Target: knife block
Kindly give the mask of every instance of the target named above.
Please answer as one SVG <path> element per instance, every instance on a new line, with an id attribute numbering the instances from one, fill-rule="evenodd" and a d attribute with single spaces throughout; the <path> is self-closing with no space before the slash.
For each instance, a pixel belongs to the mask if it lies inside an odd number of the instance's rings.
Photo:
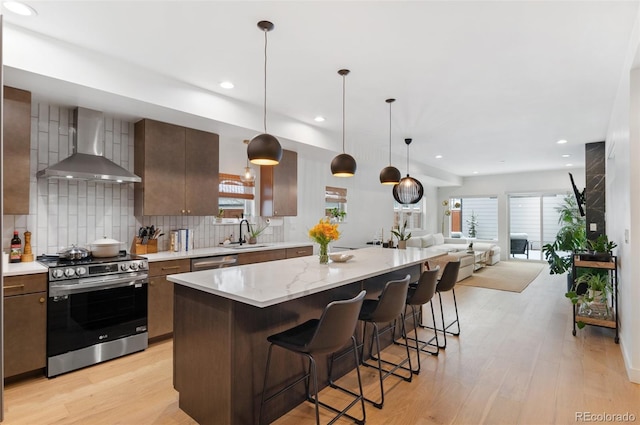
<path id="1" fill-rule="evenodd" d="M 157 253 L 158 251 L 157 239 L 149 239 L 146 244 L 142 244 L 142 238 L 134 237 L 131 247 L 130 252 L 133 254 L 139 255 L 144 254 Z"/>

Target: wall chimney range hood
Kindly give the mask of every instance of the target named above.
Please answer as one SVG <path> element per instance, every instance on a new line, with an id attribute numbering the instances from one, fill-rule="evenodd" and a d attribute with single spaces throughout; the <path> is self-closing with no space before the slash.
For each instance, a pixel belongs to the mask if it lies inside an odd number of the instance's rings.
<path id="1" fill-rule="evenodd" d="M 36 173 L 38 178 L 62 178 L 95 181 L 110 183 L 120 183 L 141 182 L 141 178 L 104 157 L 104 118 L 101 112 L 79 107 L 73 111 L 72 142 L 73 153 L 65 159 Z"/>

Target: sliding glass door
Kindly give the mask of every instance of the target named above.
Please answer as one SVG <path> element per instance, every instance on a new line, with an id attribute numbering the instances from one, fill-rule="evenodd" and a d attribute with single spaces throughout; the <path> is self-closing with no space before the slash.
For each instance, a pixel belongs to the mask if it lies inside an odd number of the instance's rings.
<path id="1" fill-rule="evenodd" d="M 509 195 L 510 239 L 510 256 L 514 258 L 536 260 L 544 260 L 541 250 L 543 245 L 553 242 L 560 227 L 558 222 L 559 216 L 557 209 L 561 205 L 566 194 L 519 194 L 517 195 Z"/>

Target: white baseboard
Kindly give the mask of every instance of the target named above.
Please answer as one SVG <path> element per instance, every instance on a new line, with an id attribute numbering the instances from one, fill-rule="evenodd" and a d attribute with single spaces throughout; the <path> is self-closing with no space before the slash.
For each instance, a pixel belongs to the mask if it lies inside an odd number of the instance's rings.
<path id="1" fill-rule="evenodd" d="M 632 367 L 630 358 L 629 360 L 628 352 L 625 348 L 624 342 L 622 338 L 620 340 L 620 346 L 623 357 L 624 362 L 628 377 L 631 382 L 638 384 L 640 384 L 640 369 Z"/>

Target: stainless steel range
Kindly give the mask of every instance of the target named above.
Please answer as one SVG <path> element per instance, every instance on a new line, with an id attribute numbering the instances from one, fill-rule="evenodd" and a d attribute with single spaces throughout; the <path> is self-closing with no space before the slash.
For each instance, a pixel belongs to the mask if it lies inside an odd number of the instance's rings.
<path id="1" fill-rule="evenodd" d="M 111 258 L 87 258 L 80 260 L 64 260 L 44 256 L 37 259 L 48 267 L 47 340 L 47 376 L 51 377 L 138 351 L 146 349 L 148 345 L 147 320 L 147 302 L 148 262 L 143 257 L 125 255 Z"/>

